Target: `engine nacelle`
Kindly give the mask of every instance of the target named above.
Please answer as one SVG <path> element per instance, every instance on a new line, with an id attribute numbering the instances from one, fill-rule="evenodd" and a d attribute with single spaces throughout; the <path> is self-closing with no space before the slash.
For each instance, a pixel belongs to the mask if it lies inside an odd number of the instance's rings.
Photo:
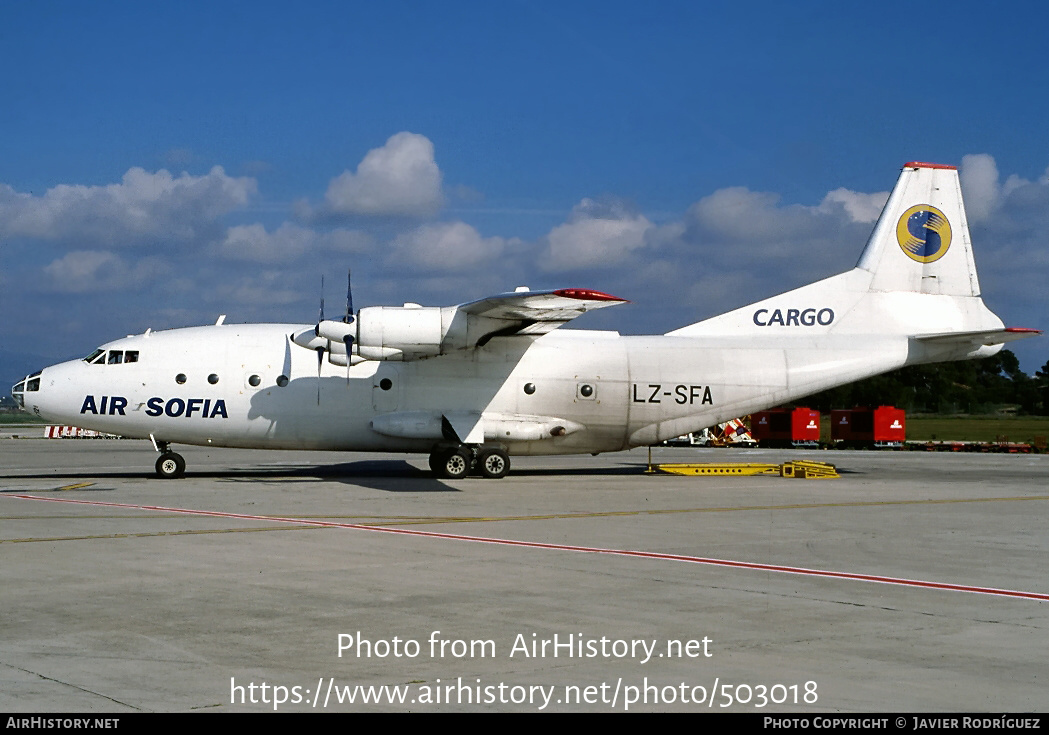
<path id="1" fill-rule="evenodd" d="M 358 312 L 356 349 L 361 357 L 373 360 L 408 360 L 439 355 L 442 351 L 442 345 L 447 329 L 441 307 L 380 307 L 364 307 Z"/>
<path id="2" fill-rule="evenodd" d="M 323 348 L 332 355 L 346 355 L 347 339 L 351 347 L 350 354 L 368 360 L 416 360 L 474 347 L 507 325 L 501 320 L 464 313 L 457 307 L 425 307 L 414 305 L 399 307 L 375 306 L 360 309 L 355 319 L 348 324 L 341 321 L 323 320 L 315 327 L 301 331 L 291 336 L 294 343 L 309 349 Z M 351 365 L 358 362 L 350 358 Z"/>

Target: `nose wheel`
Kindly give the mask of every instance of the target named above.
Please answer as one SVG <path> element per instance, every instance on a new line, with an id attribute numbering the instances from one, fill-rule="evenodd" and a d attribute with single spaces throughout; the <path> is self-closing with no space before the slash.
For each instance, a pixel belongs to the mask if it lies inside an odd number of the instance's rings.
<path id="1" fill-rule="evenodd" d="M 182 456 L 170 450 L 170 444 L 166 441 L 158 440 L 150 433 L 150 439 L 153 443 L 154 448 L 161 454 L 155 465 L 156 472 L 159 477 L 163 479 L 176 479 L 182 477 L 186 468 L 186 462 Z"/>
<path id="2" fill-rule="evenodd" d="M 186 465 L 184 458 L 179 454 L 172 452 L 168 452 L 161 455 L 158 459 L 155 466 L 158 476 L 165 479 L 176 479 L 182 477 L 185 471 Z"/>

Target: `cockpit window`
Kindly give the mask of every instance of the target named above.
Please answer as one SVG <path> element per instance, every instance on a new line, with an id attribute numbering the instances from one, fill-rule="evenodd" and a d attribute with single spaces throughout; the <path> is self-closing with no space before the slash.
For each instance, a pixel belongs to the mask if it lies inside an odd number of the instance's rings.
<path id="1" fill-rule="evenodd" d="M 86 363 L 97 365 L 107 364 L 112 365 L 124 363 L 134 363 L 139 361 L 139 351 L 135 350 L 121 351 L 123 350 L 111 350 L 107 351 L 101 348 L 96 350 L 83 359 Z"/>
<path id="2" fill-rule="evenodd" d="M 11 394 L 21 409 L 25 407 L 24 393 L 29 392 L 35 392 L 40 390 L 40 376 L 42 371 L 38 371 L 28 376 L 13 387 Z"/>

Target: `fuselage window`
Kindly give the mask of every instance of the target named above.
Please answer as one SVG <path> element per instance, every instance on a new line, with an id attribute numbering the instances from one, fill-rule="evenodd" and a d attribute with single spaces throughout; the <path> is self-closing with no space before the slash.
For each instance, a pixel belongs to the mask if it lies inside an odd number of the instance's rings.
<path id="1" fill-rule="evenodd" d="M 186 383 L 188 377 L 184 374 L 178 373 L 175 378 L 176 383 L 181 384 L 179 385 Z"/>

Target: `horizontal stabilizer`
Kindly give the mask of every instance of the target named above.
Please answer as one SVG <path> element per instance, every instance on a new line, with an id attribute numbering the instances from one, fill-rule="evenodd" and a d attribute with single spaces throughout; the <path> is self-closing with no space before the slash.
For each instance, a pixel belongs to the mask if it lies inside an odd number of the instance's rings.
<path id="1" fill-rule="evenodd" d="M 919 336 L 914 338 L 922 342 L 938 344 L 966 344 L 992 346 L 1023 339 L 1029 337 L 1042 335 L 1042 331 L 1037 329 L 1014 327 L 994 330 L 959 332 Z"/>

